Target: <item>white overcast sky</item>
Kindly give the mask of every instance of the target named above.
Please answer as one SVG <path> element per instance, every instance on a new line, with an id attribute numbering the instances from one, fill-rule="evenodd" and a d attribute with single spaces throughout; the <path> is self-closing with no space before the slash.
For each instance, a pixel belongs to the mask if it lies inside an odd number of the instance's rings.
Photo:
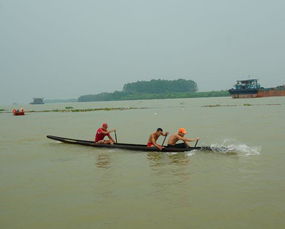
<path id="1" fill-rule="evenodd" d="M 197 82 L 200 91 L 227 89 L 231 87 L 236 79 L 258 78 L 264 87 L 277 86 L 285 83 L 285 0 L 279 0 L 179 0 L 15 0 L 0 0 L 0 104 L 21 103 L 31 102 L 33 97 L 58 98 L 76 98 L 81 95 L 122 89 L 124 83 L 140 80 L 160 79 L 176 79 L 180 78 L 191 79 Z"/>

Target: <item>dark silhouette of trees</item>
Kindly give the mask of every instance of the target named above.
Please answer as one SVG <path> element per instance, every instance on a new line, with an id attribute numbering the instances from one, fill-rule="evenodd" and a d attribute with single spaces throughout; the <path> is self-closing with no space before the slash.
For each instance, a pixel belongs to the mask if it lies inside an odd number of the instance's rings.
<path id="1" fill-rule="evenodd" d="M 206 97 L 210 97 L 229 96 L 228 91 L 219 91 L 201 92 L 197 92 L 198 88 L 196 82 L 189 80 L 182 79 L 174 80 L 160 80 L 162 79 L 154 80 L 149 81 L 139 81 L 125 84 L 122 91 L 116 91 L 112 93 L 107 93 L 105 92 L 93 95 L 84 95 L 79 97 L 78 100 L 79 102 L 98 101 L 103 101 L 126 100 L 150 99 L 154 99 L 183 98 Z"/>
<path id="2" fill-rule="evenodd" d="M 139 81 L 125 84 L 123 88 L 123 92 L 130 93 L 149 93 L 153 94 L 170 93 L 193 92 L 196 92 L 198 89 L 196 82 L 195 82 L 191 80 L 180 79 L 176 80 L 160 80 L 162 79 L 154 80 L 154 79 L 150 81 Z"/>

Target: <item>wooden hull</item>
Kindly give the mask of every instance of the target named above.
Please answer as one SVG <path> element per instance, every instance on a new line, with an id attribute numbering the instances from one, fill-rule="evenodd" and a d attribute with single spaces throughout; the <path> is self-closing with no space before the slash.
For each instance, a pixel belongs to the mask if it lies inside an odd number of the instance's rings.
<path id="1" fill-rule="evenodd" d="M 257 97 L 263 97 L 278 96 L 285 96 L 285 89 L 281 89 L 274 88 L 267 90 L 266 89 L 262 90 L 259 90 L 257 94 Z"/>
<path id="2" fill-rule="evenodd" d="M 102 148 L 123 149 L 137 151 L 144 151 L 151 152 L 149 151 L 168 152 L 184 152 L 194 150 L 211 150 L 211 148 L 209 147 L 198 147 L 178 148 L 173 147 L 171 148 L 165 148 L 161 151 L 154 147 L 147 147 L 146 145 L 138 144 L 114 143 L 116 144 L 98 144 L 93 141 L 81 140 L 66 138 L 55 136 L 47 135 L 47 138 L 58 141 L 71 144 L 75 144 L 93 147 Z"/>
<path id="3" fill-rule="evenodd" d="M 232 94 L 232 98 L 256 98 L 257 96 L 257 94 Z"/>
<path id="4" fill-rule="evenodd" d="M 255 93 L 245 93 L 239 92 L 241 93 L 235 93 L 232 91 L 230 91 L 232 98 L 258 98 L 263 97 L 280 96 L 285 96 L 285 89 L 271 88 L 269 89 L 261 89 L 259 90 Z"/>
<path id="5" fill-rule="evenodd" d="M 23 112 L 13 112 L 13 115 L 18 116 L 25 115 L 25 113 Z"/>

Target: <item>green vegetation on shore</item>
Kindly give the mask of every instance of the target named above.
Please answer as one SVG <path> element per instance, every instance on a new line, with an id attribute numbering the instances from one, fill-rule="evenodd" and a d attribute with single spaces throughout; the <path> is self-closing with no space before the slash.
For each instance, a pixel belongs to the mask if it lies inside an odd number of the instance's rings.
<path id="1" fill-rule="evenodd" d="M 229 95 L 228 91 L 214 91 L 204 92 L 182 93 L 177 93 L 155 94 L 142 94 L 144 93 L 128 94 L 123 92 L 119 92 L 117 91 L 113 93 L 102 93 L 95 95 L 87 95 L 79 97 L 78 101 L 80 102 L 97 101 L 104 101 L 125 100 L 135 100 L 156 99 L 166 99 L 185 98 L 189 98 L 208 97 L 220 97 L 229 96 Z"/>
<path id="2" fill-rule="evenodd" d="M 37 110 L 39 111 L 34 110 L 26 111 L 27 113 L 46 112 L 83 112 L 100 111 L 112 111 L 117 110 L 121 111 L 126 110 L 139 109 L 143 109 L 145 108 L 128 107 L 124 107 L 106 108 L 94 108 L 80 109 L 76 109 L 72 107 L 66 107 L 65 109 L 61 109 L 45 110 Z"/>
<path id="3" fill-rule="evenodd" d="M 112 93 L 106 93 L 106 92 L 93 95 L 85 95 L 78 97 L 78 102 L 101 101 L 132 100 L 157 99 L 164 99 L 185 98 L 208 97 L 216 97 L 229 96 L 229 92 L 225 90 L 221 91 L 197 92 L 198 88 L 196 82 L 189 80 L 179 79 L 177 80 L 159 80 L 143 81 L 139 81 L 132 83 L 125 84 L 122 91 L 116 91 Z"/>
<path id="4" fill-rule="evenodd" d="M 44 99 L 44 103 L 64 103 L 77 102 L 77 99 Z"/>
<path id="5" fill-rule="evenodd" d="M 52 112 L 84 112 L 101 111 L 122 111 L 126 110 L 141 109 L 146 109 L 143 107 L 121 107 L 107 108 L 109 107 L 101 108 L 90 108 L 82 109 L 76 108 L 78 109 L 69 106 L 67 107 L 64 108 L 66 109 L 59 109 L 41 110 L 25 110 L 25 113 L 35 113 Z M 1 111 L 0 109 L 0 113 L 11 113 L 11 111 L 5 111 L 3 108 Z"/>
<path id="6" fill-rule="evenodd" d="M 135 93 L 142 94 L 158 94 L 175 93 L 192 92 L 196 92 L 198 89 L 196 82 L 195 82 L 191 80 L 180 79 L 176 80 L 160 80 L 162 79 L 154 80 L 155 79 L 148 81 L 139 81 L 125 84 L 123 87 L 123 92 L 130 94 L 137 94 Z"/>
<path id="7" fill-rule="evenodd" d="M 202 107 L 212 108 L 217 107 L 230 107 L 245 106 L 278 106 L 282 104 L 251 104 L 245 103 L 247 104 L 227 104 L 229 105 L 225 104 L 217 104 L 203 105 Z"/>

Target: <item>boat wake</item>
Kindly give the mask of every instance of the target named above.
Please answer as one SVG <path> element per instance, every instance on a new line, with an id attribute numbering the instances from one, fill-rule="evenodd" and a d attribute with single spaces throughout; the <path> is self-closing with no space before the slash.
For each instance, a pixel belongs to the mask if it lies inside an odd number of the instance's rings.
<path id="1" fill-rule="evenodd" d="M 261 151 L 261 146 L 249 146 L 243 143 L 238 143 L 231 139 L 225 139 L 223 143 L 221 144 L 211 144 L 210 147 L 213 152 L 217 152 L 227 154 L 236 154 L 244 156 L 248 156 L 259 155 Z"/>
<path id="2" fill-rule="evenodd" d="M 188 151 L 182 153 L 186 154 L 185 155 L 189 157 L 194 156 L 197 150 L 193 150 L 191 151 L 190 151 L 186 152 Z M 168 152 L 165 154 L 170 155 L 181 155 L 181 152 Z"/>

